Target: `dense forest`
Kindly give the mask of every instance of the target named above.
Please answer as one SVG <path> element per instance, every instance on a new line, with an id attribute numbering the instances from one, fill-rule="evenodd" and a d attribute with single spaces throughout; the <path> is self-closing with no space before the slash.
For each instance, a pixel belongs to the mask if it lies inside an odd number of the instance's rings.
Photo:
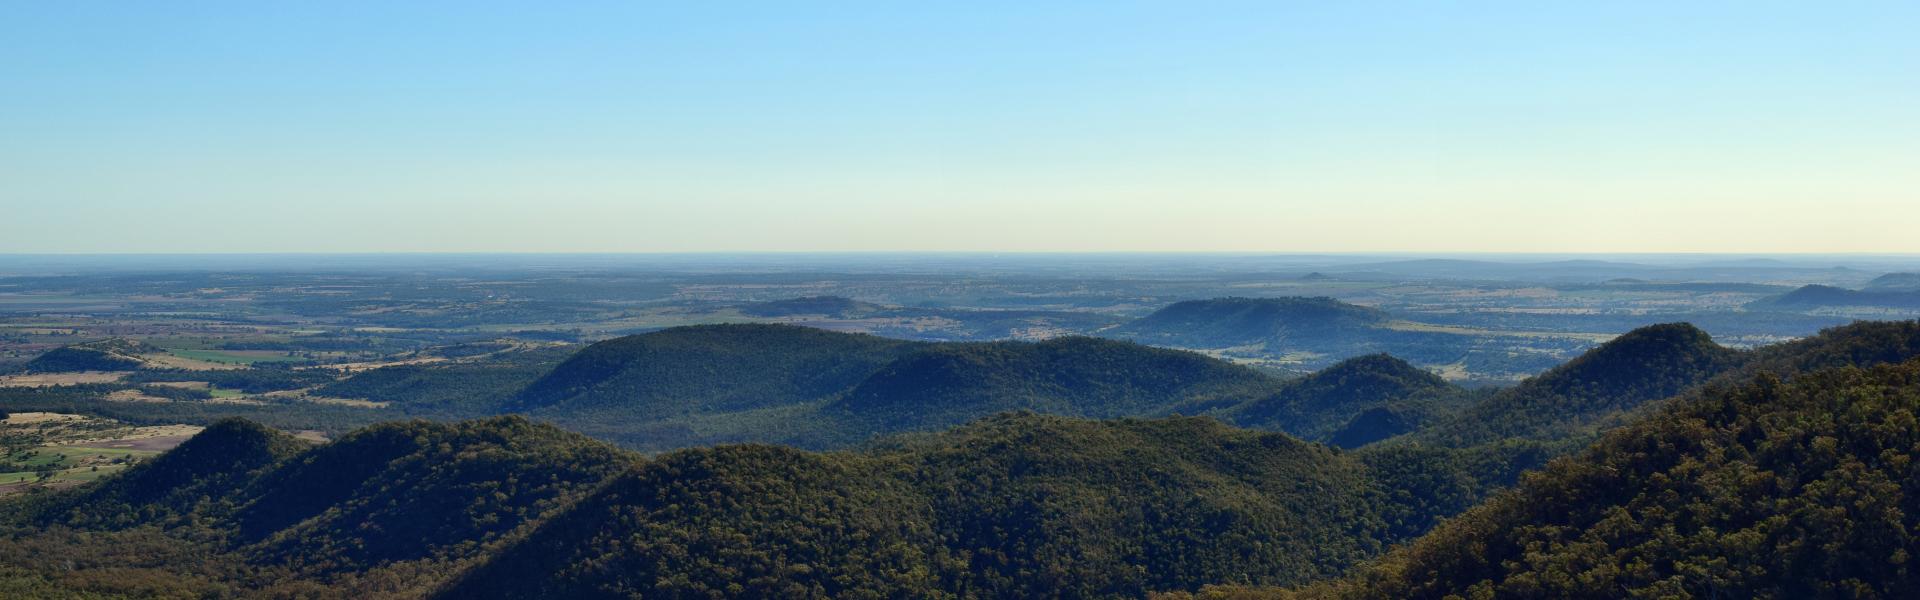
<path id="1" fill-rule="evenodd" d="M 1410 544 L 1342 579 L 1293 592 L 1221 587 L 1201 595 L 1222 598 L 1488 598 L 1499 597 L 1904 598 L 1920 587 L 1920 560 L 1914 554 L 1920 535 L 1920 476 L 1920 359 L 1896 365 L 1831 369 L 1784 381 L 1769 372 L 1750 383 L 1692 397 L 1608 434 L 1575 456 L 1558 461 Z"/>

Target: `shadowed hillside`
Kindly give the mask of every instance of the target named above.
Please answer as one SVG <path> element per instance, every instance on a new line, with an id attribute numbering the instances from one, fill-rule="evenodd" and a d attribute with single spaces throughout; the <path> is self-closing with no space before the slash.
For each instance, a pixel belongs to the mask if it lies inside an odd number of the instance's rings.
<path id="1" fill-rule="evenodd" d="M 395 593 L 418 594 L 524 525 L 540 518 L 638 459 L 601 443 L 514 416 L 447 425 L 416 422 L 380 424 L 317 447 L 243 420 L 216 423 L 176 449 L 93 486 L 14 502 L 10 520 L 27 525 L 11 533 L 32 535 L 20 545 L 0 543 L 0 563 L 19 565 L 11 558 L 25 551 L 79 564 L 109 563 L 121 546 L 160 543 L 174 547 L 155 555 L 191 554 L 142 567 L 140 559 L 100 573 L 63 573 L 54 578 L 79 588 L 117 591 L 134 596 L 218 596 L 234 586 L 255 590 L 246 596 L 360 597 Z M 68 540 L 67 531 L 87 532 Z"/>

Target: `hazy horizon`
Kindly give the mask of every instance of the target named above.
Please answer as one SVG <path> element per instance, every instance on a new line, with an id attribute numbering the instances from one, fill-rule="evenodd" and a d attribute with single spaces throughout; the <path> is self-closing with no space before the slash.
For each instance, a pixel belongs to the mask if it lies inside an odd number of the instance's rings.
<path id="1" fill-rule="evenodd" d="M 963 252 L 1920 253 L 1920 35 L 1920 4 L 1892 2 L 1830 4 L 1690 3 L 1401 5 L 1389 11 L 1357 5 L 1198 4 L 709 6 L 328 3 L 314 6 L 33 4 L 13 7 L 0 34 L 0 207 L 9 217 L 0 253 L 715 252 Z"/>

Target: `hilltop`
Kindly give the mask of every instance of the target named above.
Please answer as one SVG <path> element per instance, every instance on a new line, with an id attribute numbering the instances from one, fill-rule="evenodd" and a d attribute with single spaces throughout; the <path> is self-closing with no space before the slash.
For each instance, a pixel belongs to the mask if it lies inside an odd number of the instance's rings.
<path id="1" fill-rule="evenodd" d="M 1864 291 L 1920 291 L 1920 273 L 1906 272 L 1884 274 L 1872 280 L 1864 287 Z"/>
<path id="2" fill-rule="evenodd" d="M 1329 442 L 1342 447 L 1355 447 L 1410 431 L 1433 416 L 1465 401 L 1465 391 L 1428 372 L 1384 353 L 1348 359 L 1333 366 L 1288 383 L 1279 392 L 1241 404 L 1225 414 L 1231 422 L 1244 427 L 1282 431 L 1311 440 Z"/>
<path id="3" fill-rule="evenodd" d="M 1910 425 L 1920 418 L 1920 359 L 1866 370 L 1848 367 L 1808 374 L 1789 382 L 1770 376 L 1681 402 L 1613 432 L 1569 460 L 1557 461 L 1523 480 L 1519 487 L 1451 520 L 1424 537 L 1344 579 L 1295 593 L 1223 588 L 1202 595 L 1223 598 L 1433 598 L 1470 596 L 1583 598 L 1642 597 L 1903 597 L 1920 584 L 1920 564 L 1911 551 L 1920 540 L 1920 515 L 1900 509 L 1920 499 L 1920 484 L 1906 467 L 1919 457 L 1920 430 Z"/>
<path id="4" fill-rule="evenodd" d="M 1558 439 L 1617 412 L 1632 410 L 1649 401 L 1670 397 L 1738 367 L 1746 360 L 1742 352 L 1717 345 L 1707 333 L 1685 322 L 1647 326 L 1628 332 L 1564 364 L 1469 407 L 1419 434 L 1420 438 L 1452 446 L 1469 446 L 1507 438 Z"/>
<path id="5" fill-rule="evenodd" d="M 1758 300 L 1750 304 L 1750 308 L 1797 310 L 1828 307 L 1868 307 L 1920 309 L 1920 290 L 1905 287 L 1896 280 L 1891 284 L 1860 291 L 1822 285 L 1807 285 L 1781 295 Z"/>
<path id="6" fill-rule="evenodd" d="M 920 345 L 913 342 L 788 325 L 727 324 L 681 327 L 599 342 L 582 349 L 520 392 L 507 407 L 514 410 L 559 413 L 618 412 L 626 418 L 651 418 L 774 407 L 818 399 L 853 386 L 887 362 Z"/>
<path id="7" fill-rule="evenodd" d="M 63 347 L 46 352 L 27 363 L 24 368 L 30 372 L 121 371 L 139 369 L 147 366 L 148 361 L 142 356 L 164 352 L 164 349 L 141 342 L 122 338 L 112 338 Z"/>
<path id="8" fill-rule="evenodd" d="M 335 442 L 316 446 L 241 419 L 217 423 L 168 453 L 95 485 L 8 504 L 9 533 L 43 541 L 20 546 L 0 541 L 0 564 L 19 565 L 62 563 L 114 567 L 23 578 L 16 572 L 0 571 L 0 590 L 43 584 L 137 596 L 194 597 L 229 594 L 236 585 L 250 596 L 363 597 L 370 595 L 418 595 L 504 539 L 640 459 L 600 443 L 521 418 L 509 417 L 453 424 L 389 423 L 366 428 Z M 149 553 L 134 560 L 115 562 L 124 549 Z M 62 538 L 68 529 L 89 532 L 84 538 Z"/>
<path id="9" fill-rule="evenodd" d="M 1216 580 L 1283 582 L 1313 580 L 1379 551 L 1387 534 L 1365 469 L 1329 450 L 1282 435 L 1237 431 L 1205 419 L 1086 421 L 1014 413 L 860 454 L 813 454 L 776 447 L 747 445 L 673 453 L 615 481 L 440 593 L 445 598 L 673 596 L 788 597 L 949 597 L 1122 597 Z"/>
<path id="10" fill-rule="evenodd" d="M 1302 344 L 1317 343 L 1372 328 L 1390 319 L 1384 312 L 1323 297 L 1246 298 L 1229 297 L 1178 302 L 1116 329 L 1110 335 L 1151 343 L 1198 348 L 1217 348 L 1288 342 Z"/>
<path id="11" fill-rule="evenodd" d="M 839 318 L 848 318 L 882 309 L 878 305 L 862 302 L 839 296 L 812 296 L 747 304 L 739 308 L 743 314 L 762 317 L 782 317 L 802 315 L 815 315 Z"/>

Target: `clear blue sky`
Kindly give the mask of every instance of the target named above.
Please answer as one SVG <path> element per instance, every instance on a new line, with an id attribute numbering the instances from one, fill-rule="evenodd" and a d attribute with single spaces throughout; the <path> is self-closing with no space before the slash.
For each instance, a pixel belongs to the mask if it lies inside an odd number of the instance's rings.
<path id="1" fill-rule="evenodd" d="M 1920 252 L 1920 2 L 1107 3 L 666 3 L 0 2 L 0 252 L 133 252 L 962 250 Z"/>

